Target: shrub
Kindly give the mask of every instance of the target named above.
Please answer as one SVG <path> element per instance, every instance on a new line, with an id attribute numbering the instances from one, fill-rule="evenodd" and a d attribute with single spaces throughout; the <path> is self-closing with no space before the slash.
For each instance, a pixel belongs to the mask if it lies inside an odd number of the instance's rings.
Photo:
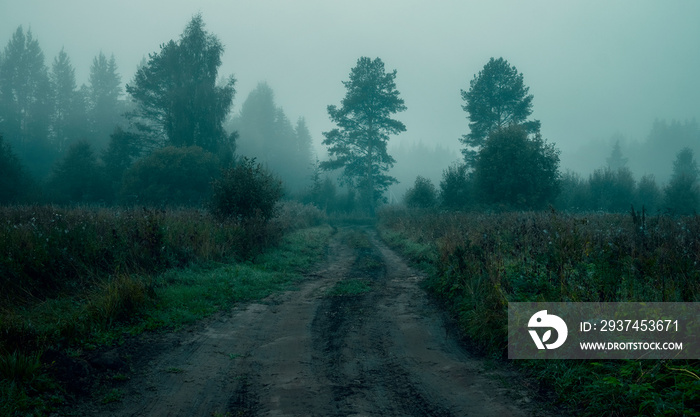
<path id="1" fill-rule="evenodd" d="M 505 206 L 510 208 L 537 209 L 545 207 L 549 203 L 553 203 L 558 194 L 559 166 L 559 151 L 551 144 L 546 143 L 540 136 L 530 137 L 523 126 L 513 125 L 491 133 L 477 156 L 474 168 L 474 184 L 480 200 L 485 204 Z"/>
<path id="2" fill-rule="evenodd" d="M 281 181 L 255 161 L 255 158 L 249 159 L 244 157 L 231 168 L 224 170 L 219 178 L 212 183 L 212 194 L 209 206 L 211 213 L 218 218 L 224 220 L 228 219 L 245 220 L 257 218 L 267 221 L 274 215 L 275 206 L 282 196 L 282 188 Z"/>
<path id="3" fill-rule="evenodd" d="M 320 225 L 326 218 L 326 214 L 322 211 L 312 204 L 304 204 L 294 201 L 285 201 L 277 206 L 274 221 L 279 224 L 280 228 L 285 231 L 290 231 Z"/>
<path id="4" fill-rule="evenodd" d="M 443 175 L 440 184 L 440 200 L 443 207 L 457 210 L 466 208 L 472 202 L 472 182 L 469 174 L 468 174 L 466 165 L 459 165 L 455 164 L 443 171 Z"/>
<path id="5" fill-rule="evenodd" d="M 437 200 L 437 192 L 435 187 L 429 179 L 419 176 L 417 176 L 413 186 L 407 190 L 404 199 L 405 199 L 405 203 L 408 207 L 423 208 L 430 208 L 436 206 Z"/>
<path id="6" fill-rule="evenodd" d="M 161 206 L 191 206 L 198 205 L 205 201 L 210 192 L 210 184 L 219 169 L 219 161 L 212 153 L 208 152 L 197 146 L 185 147 L 176 147 L 170 146 L 155 151 L 148 156 L 138 161 L 125 172 L 122 185 L 121 194 L 122 202 Z"/>

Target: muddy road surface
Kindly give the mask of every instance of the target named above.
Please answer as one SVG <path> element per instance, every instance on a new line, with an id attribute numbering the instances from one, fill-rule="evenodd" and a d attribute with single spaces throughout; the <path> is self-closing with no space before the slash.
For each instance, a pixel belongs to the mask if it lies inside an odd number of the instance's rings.
<path id="1" fill-rule="evenodd" d="M 422 277 L 382 242 L 371 228 L 341 228 L 329 243 L 327 259 L 294 290 L 272 296 L 259 302 L 242 305 L 177 333 L 145 335 L 131 345 L 132 353 L 125 358 L 130 368 L 128 380 L 119 382 L 73 410 L 76 414 L 102 416 L 510 416 L 543 415 L 533 404 L 531 393 L 513 380 L 514 376 L 467 352 L 443 321 L 443 316 L 418 285 Z M 103 401 L 111 391 L 118 397 L 114 402 Z"/>

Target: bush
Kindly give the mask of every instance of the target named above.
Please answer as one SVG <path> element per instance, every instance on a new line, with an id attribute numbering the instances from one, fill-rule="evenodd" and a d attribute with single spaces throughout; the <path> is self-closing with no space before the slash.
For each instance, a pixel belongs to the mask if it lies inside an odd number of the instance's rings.
<path id="1" fill-rule="evenodd" d="M 326 213 L 312 204 L 304 204 L 294 201 L 285 201 L 277 206 L 274 220 L 284 232 L 321 225 L 327 218 Z"/>
<path id="2" fill-rule="evenodd" d="M 222 220 L 230 219 L 243 220 L 258 218 L 266 222 L 274 215 L 275 206 L 282 196 L 282 186 L 281 181 L 255 161 L 255 158 L 249 159 L 244 157 L 233 167 L 223 171 L 220 177 L 212 183 L 212 194 L 209 206 L 211 213 L 216 217 Z"/>
<path id="3" fill-rule="evenodd" d="M 440 184 L 440 200 L 443 207 L 457 210 L 466 208 L 472 201 L 472 182 L 469 174 L 468 174 L 466 165 L 459 165 L 455 164 L 443 171 L 443 175 Z"/>
<path id="4" fill-rule="evenodd" d="M 414 185 L 406 191 L 405 198 L 404 196 L 405 203 L 408 207 L 421 208 L 430 208 L 436 206 L 437 200 L 437 192 L 435 187 L 429 179 L 417 175 Z"/>
<path id="5" fill-rule="evenodd" d="M 170 146 L 155 151 L 148 156 L 138 161 L 125 172 L 122 185 L 121 193 L 122 201 L 126 203 L 134 203 L 158 206 L 194 206 L 200 204 L 206 200 L 210 192 L 210 185 L 219 168 L 219 161 L 212 153 L 204 151 L 201 147 L 196 146 L 186 147 L 176 147 Z"/>
<path id="6" fill-rule="evenodd" d="M 546 143 L 539 135 L 531 138 L 523 126 L 512 125 L 492 132 L 479 152 L 474 167 L 474 184 L 480 200 L 487 205 L 498 205 L 516 209 L 537 209 L 545 207 L 549 203 L 553 203 L 559 191 L 559 151 L 551 144 Z"/>

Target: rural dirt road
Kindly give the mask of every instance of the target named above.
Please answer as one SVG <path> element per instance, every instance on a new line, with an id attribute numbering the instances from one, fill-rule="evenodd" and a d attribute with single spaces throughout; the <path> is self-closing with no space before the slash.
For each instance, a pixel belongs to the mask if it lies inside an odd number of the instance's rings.
<path id="1" fill-rule="evenodd" d="M 97 396 L 82 403 L 72 411 L 78 415 L 112 416 L 516 416 L 543 415 L 535 406 L 530 391 L 512 381 L 515 375 L 488 365 L 486 361 L 467 352 L 443 323 L 443 316 L 419 286 L 421 276 L 378 239 L 371 228 L 342 228 L 329 243 L 326 260 L 294 290 L 272 296 L 259 302 L 245 304 L 176 333 L 144 335 L 139 341 L 130 344 L 131 354 L 126 360 L 130 368 L 128 380 L 119 382 L 120 401 L 103 404 Z M 365 292 L 355 295 L 329 295 L 344 280 L 362 284 Z"/>

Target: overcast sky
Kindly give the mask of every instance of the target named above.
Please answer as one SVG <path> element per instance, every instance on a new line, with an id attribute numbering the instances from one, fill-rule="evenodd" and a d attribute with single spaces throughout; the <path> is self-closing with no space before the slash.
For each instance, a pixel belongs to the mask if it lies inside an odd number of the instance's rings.
<path id="1" fill-rule="evenodd" d="M 396 85 L 409 109 L 398 116 L 406 125 L 408 130 L 391 141 L 439 143 L 459 150 L 458 138 L 469 130 L 460 92 L 491 57 L 503 57 L 519 70 L 534 97 L 534 117 L 542 122 L 542 135 L 563 150 L 563 163 L 584 142 L 607 139 L 618 131 L 632 140 L 645 138 L 655 118 L 684 120 L 700 117 L 700 0 L 536 1 L 456 1 L 362 0 L 342 1 L 138 0 L 103 1 L 93 0 L 0 0 L 0 44 L 3 48 L 18 25 L 30 28 L 42 47 L 48 66 L 63 46 L 71 58 L 80 84 L 86 82 L 92 58 L 101 51 L 115 55 L 123 81 L 130 82 L 140 61 L 170 39 L 177 39 L 193 15 L 201 11 L 208 30 L 225 44 L 221 76 L 232 74 L 238 79 L 235 112 L 258 82 L 267 81 L 291 121 L 304 115 L 316 142 L 321 143 L 322 132 L 332 128 L 325 111 L 328 104 L 339 104 L 345 92 L 342 84 L 360 56 L 381 57 L 388 70 L 397 69 Z"/>

